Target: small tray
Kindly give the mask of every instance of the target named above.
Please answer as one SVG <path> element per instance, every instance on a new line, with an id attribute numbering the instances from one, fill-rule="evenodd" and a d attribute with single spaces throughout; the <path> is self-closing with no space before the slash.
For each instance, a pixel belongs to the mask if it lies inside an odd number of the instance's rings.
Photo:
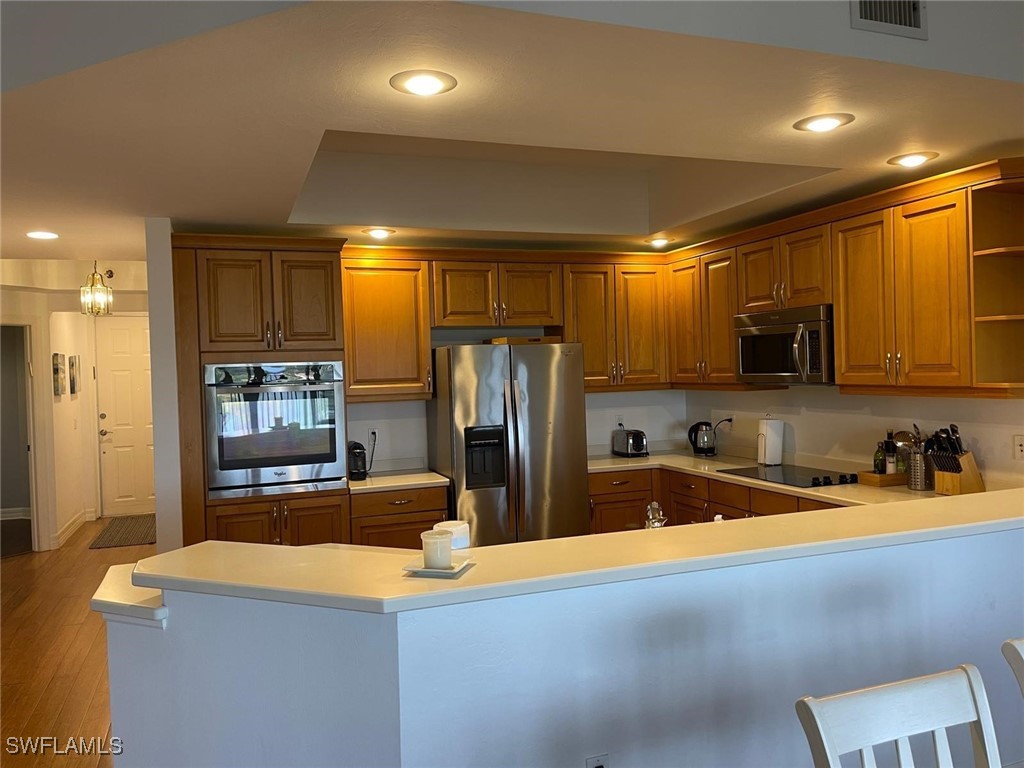
<path id="1" fill-rule="evenodd" d="M 863 485 L 878 487 L 897 486 L 901 485 L 906 486 L 909 480 L 907 473 L 885 474 L 877 474 L 873 472 L 865 471 L 857 472 L 858 476 L 858 482 Z"/>
<path id="2" fill-rule="evenodd" d="M 407 563 L 403 568 L 403 570 L 415 576 L 438 578 L 456 578 L 468 568 L 473 562 L 471 556 L 463 556 L 453 555 L 452 560 L 452 567 L 449 569 L 434 569 L 424 567 L 422 555 Z"/>

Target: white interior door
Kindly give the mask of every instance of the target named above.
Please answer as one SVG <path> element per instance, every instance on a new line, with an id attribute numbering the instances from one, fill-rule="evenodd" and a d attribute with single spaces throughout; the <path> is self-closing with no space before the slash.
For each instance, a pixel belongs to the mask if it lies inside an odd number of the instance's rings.
<path id="1" fill-rule="evenodd" d="M 148 317 L 116 316 L 96 318 L 97 389 L 102 509 L 103 516 L 150 513 L 155 512 L 153 434 L 151 392 L 151 373 Z"/>

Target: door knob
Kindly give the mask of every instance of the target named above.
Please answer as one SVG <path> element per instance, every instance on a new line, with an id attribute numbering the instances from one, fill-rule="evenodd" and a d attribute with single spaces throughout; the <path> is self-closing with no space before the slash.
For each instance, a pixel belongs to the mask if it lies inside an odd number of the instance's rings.
<path id="1" fill-rule="evenodd" d="M 99 412 L 99 418 L 102 420 L 107 418 L 107 414 L 105 412 L 101 412 L 100 414 Z"/>
<path id="2" fill-rule="evenodd" d="M 102 429 L 100 430 L 99 431 L 99 435 L 102 436 L 107 436 L 111 432 L 106 429 Z"/>

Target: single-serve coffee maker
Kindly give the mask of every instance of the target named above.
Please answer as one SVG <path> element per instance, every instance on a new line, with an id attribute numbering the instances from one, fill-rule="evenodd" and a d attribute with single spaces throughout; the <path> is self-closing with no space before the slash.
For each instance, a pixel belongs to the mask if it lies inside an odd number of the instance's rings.
<path id="1" fill-rule="evenodd" d="M 691 426 L 688 432 L 688 437 L 695 456 L 712 456 L 716 455 L 716 441 L 714 428 L 710 422 L 703 421 L 698 422 Z"/>

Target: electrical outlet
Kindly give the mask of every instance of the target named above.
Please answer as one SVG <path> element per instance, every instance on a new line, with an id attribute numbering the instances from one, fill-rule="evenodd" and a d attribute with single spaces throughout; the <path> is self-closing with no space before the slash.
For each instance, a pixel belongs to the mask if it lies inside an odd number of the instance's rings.
<path id="1" fill-rule="evenodd" d="M 618 428 L 619 424 L 624 424 L 624 420 L 622 414 L 617 414 L 613 417 L 614 419 L 613 429 Z"/>
<path id="2" fill-rule="evenodd" d="M 377 426 L 370 426 L 367 430 L 367 441 L 365 445 L 368 457 L 372 449 L 376 456 L 389 455 L 387 444 L 388 444 L 386 428 Z"/>
<path id="3" fill-rule="evenodd" d="M 719 429 L 723 431 L 732 432 L 733 430 L 734 416 L 729 416 L 720 424 Z"/>
<path id="4" fill-rule="evenodd" d="M 1014 457 L 1015 460 L 1024 460 L 1024 435 L 1013 435 Z"/>
<path id="5" fill-rule="evenodd" d="M 586 768 L 609 768 L 609 755 L 607 754 L 586 758 Z"/>

